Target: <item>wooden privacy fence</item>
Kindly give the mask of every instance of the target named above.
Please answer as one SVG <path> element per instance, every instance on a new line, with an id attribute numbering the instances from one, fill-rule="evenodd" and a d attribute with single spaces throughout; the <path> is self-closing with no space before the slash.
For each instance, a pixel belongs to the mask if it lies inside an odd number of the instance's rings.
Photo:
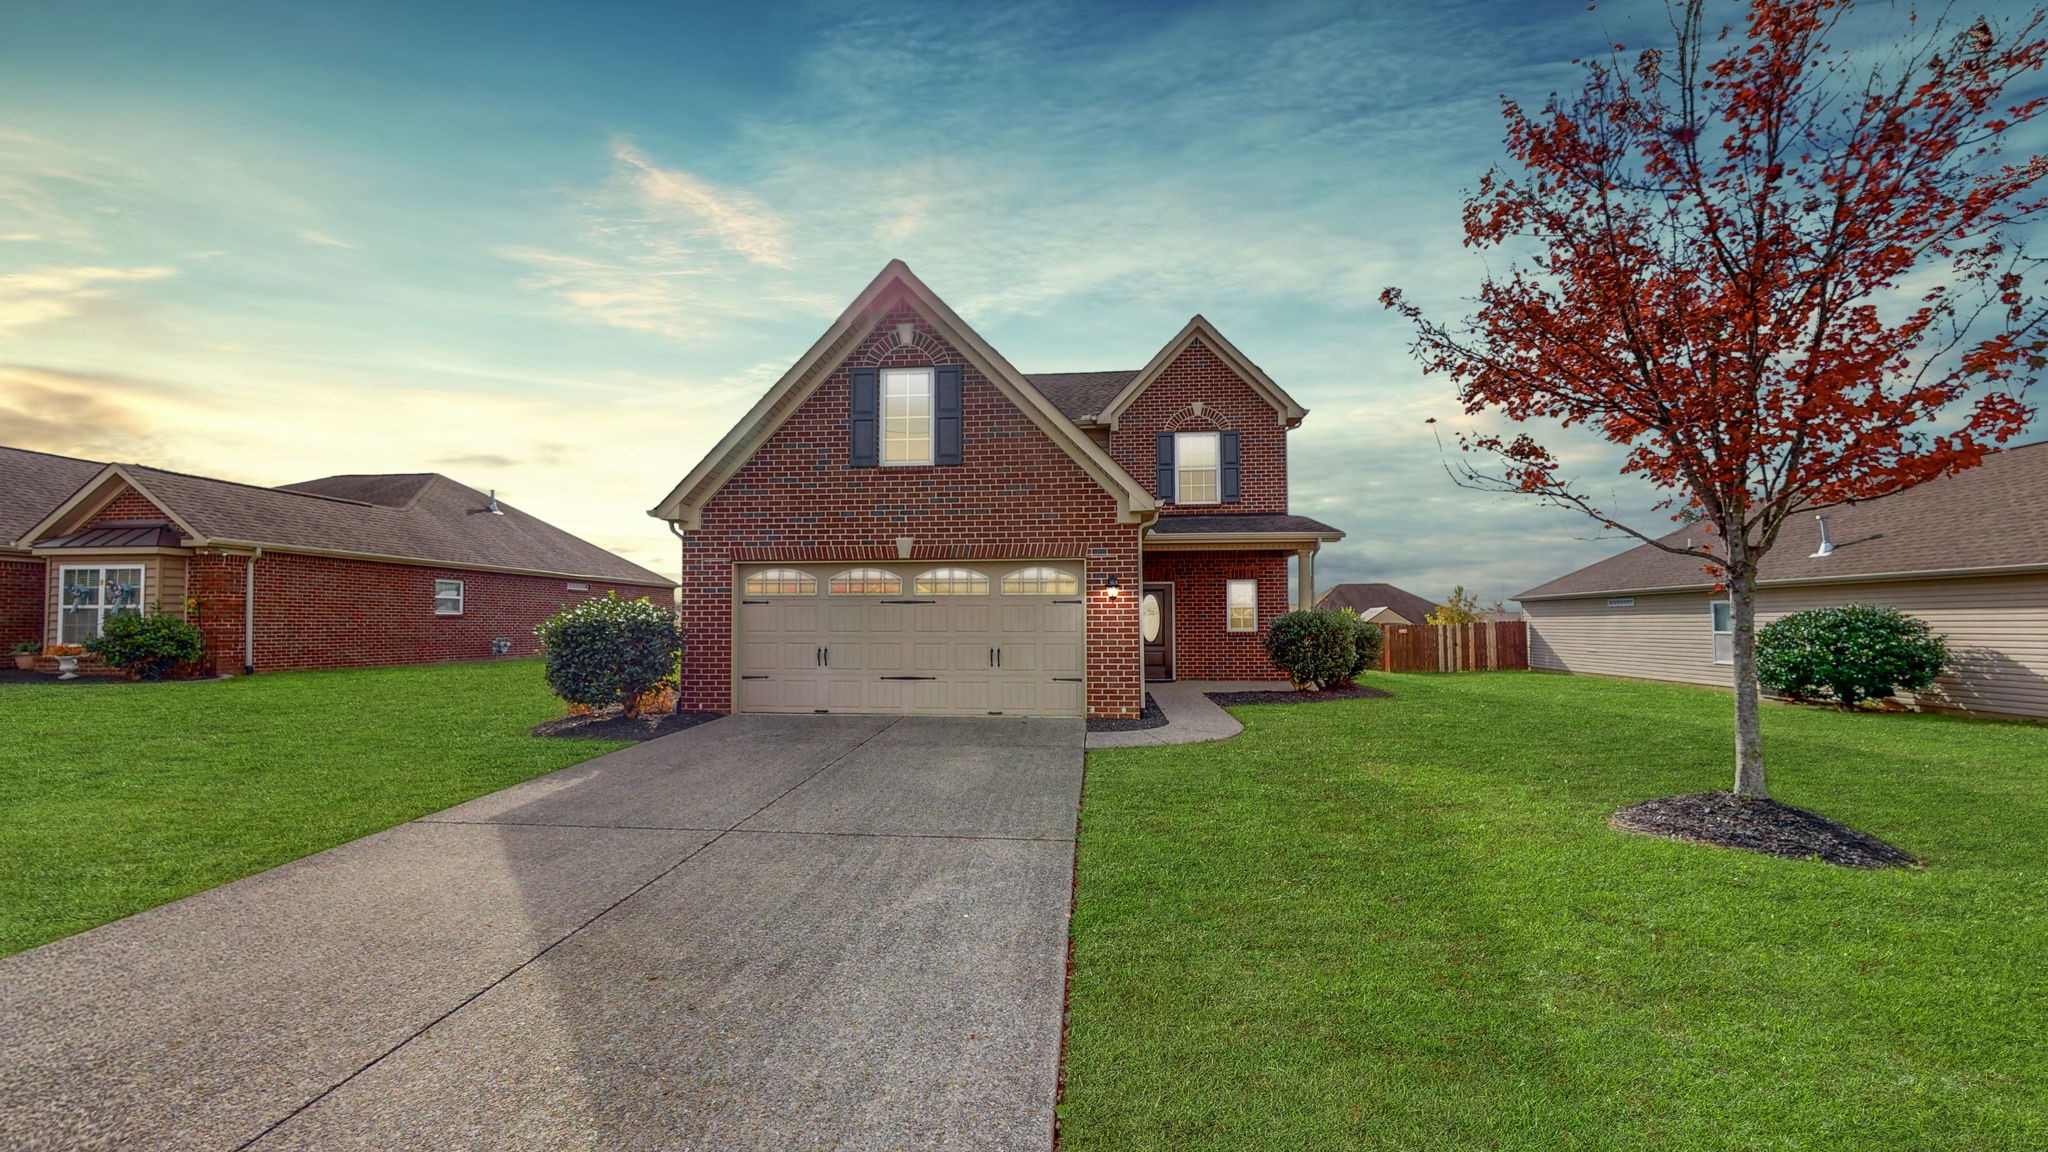
<path id="1" fill-rule="evenodd" d="M 1511 621 L 1458 625 L 1386 625 L 1381 669 L 1393 672 L 1448 672 L 1529 668 L 1526 622 Z"/>

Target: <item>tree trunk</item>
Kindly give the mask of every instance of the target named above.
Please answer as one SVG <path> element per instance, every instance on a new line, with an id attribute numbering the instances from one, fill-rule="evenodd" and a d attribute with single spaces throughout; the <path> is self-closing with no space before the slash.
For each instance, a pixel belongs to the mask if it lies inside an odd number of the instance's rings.
<path id="1" fill-rule="evenodd" d="M 1755 594 L 1755 576 L 1753 565 L 1742 564 L 1730 571 L 1727 585 L 1731 604 L 1735 715 L 1736 770 L 1734 792 L 1737 796 L 1760 800 L 1768 800 L 1760 727 L 1760 692 L 1756 663 Z"/>

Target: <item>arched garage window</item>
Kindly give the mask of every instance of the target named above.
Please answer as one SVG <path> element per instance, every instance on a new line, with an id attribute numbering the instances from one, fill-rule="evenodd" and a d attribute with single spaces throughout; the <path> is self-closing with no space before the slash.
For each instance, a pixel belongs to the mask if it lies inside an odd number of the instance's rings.
<path id="1" fill-rule="evenodd" d="M 814 577 L 800 570 L 791 568 L 772 568 L 751 573 L 745 578 L 745 594 L 766 596 L 779 595 L 816 595 L 817 581 Z"/>
<path id="2" fill-rule="evenodd" d="M 961 568 L 936 568 L 920 574 L 913 581 L 914 592 L 918 595 L 987 595 L 990 590 L 990 582 L 987 576 L 977 571 Z"/>
<path id="3" fill-rule="evenodd" d="M 1036 566 L 1013 571 L 1002 578 L 1001 589 L 1005 595 L 1077 595 L 1079 590 L 1077 577 L 1072 573 L 1048 566 Z"/>
<path id="4" fill-rule="evenodd" d="M 874 568 L 857 568 L 840 572 L 831 578 L 828 586 L 830 595 L 894 595 L 901 593 L 901 577 L 891 572 Z"/>

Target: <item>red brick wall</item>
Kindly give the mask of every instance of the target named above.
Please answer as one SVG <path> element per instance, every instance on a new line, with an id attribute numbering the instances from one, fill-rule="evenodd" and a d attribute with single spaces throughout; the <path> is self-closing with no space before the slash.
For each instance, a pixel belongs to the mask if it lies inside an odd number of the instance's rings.
<path id="1" fill-rule="evenodd" d="M 44 612 L 46 592 L 45 562 L 38 559 L 10 559 L 0 559 L 0 652 L 23 640 L 44 640 Z"/>
<path id="2" fill-rule="evenodd" d="M 1174 586 L 1175 676 L 1183 680 L 1262 680 L 1286 678 L 1266 654 L 1260 641 L 1273 618 L 1289 610 L 1288 571 L 1290 552 L 1189 552 L 1147 554 L 1144 563 L 1146 582 L 1171 582 Z M 1258 633 L 1227 632 L 1226 581 L 1250 578 L 1258 582 Z"/>
<path id="3" fill-rule="evenodd" d="M 1161 514 L 1283 513 L 1288 510 L 1286 431 L 1273 408 L 1197 339 L 1124 411 L 1110 440 L 1114 458 L 1151 492 L 1156 482 L 1156 433 L 1163 431 L 1201 431 L 1233 429 L 1239 431 L 1241 498 L 1237 503 L 1185 506 L 1166 504 Z M 1199 402 L 1204 408 L 1198 415 L 1192 407 Z"/>
<path id="4" fill-rule="evenodd" d="M 1136 716 L 1142 701 L 1142 672 L 1135 595 L 1109 599 L 1099 590 L 1110 573 L 1128 590 L 1137 584 L 1137 526 L 1117 523 L 1115 501 L 970 364 L 964 372 L 964 462 L 957 467 L 848 468 L 848 367 L 917 367 L 968 362 L 900 300 L 871 334 L 849 348 L 828 378 L 705 506 L 701 526 L 684 540 L 681 609 L 689 635 L 683 686 L 684 708 L 731 711 L 732 566 L 738 560 L 896 559 L 895 538 L 916 537 L 915 558 L 1082 559 L 1089 574 L 1087 692 L 1091 716 Z M 914 322 L 919 333 L 913 345 L 897 346 L 897 323 Z"/>
<path id="5" fill-rule="evenodd" d="M 124 485 L 121 491 L 104 506 L 97 510 L 80 528 L 115 520 L 157 520 L 170 521 L 171 517 L 159 507 Z"/>
<path id="6" fill-rule="evenodd" d="M 649 596 L 663 605 L 674 605 L 670 589 L 588 582 L 588 591 L 570 591 L 564 579 L 268 552 L 257 560 L 255 632 L 257 672 L 489 659 L 493 637 L 510 638 L 512 656 L 532 656 L 539 650 L 533 627 L 561 607 L 614 590 L 626 597 Z M 199 624 L 206 635 L 209 659 L 217 672 L 238 672 L 243 665 L 243 593 L 246 578 L 245 557 L 201 554 L 191 558 L 189 594 L 199 599 Z M 465 583 L 464 612 L 460 617 L 434 614 L 434 581 L 455 578 Z"/>

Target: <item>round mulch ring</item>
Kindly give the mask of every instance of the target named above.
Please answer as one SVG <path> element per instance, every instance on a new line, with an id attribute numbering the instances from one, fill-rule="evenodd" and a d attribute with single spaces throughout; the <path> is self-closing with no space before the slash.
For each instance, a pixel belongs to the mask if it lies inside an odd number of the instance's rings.
<path id="1" fill-rule="evenodd" d="M 630 719 L 614 711 L 602 714 L 570 716 L 544 723 L 531 730 L 534 736 L 577 739 L 646 741 L 660 737 L 721 718 L 724 714 L 715 712 L 651 713 Z"/>
<path id="2" fill-rule="evenodd" d="M 1913 856 L 1870 835 L 1807 810 L 1765 801 L 1745 800 L 1725 791 L 1651 799 L 1619 810 L 1610 820 L 1611 826 L 1624 831 L 1747 850 L 1780 857 L 1798 859 L 1815 858 L 1841 866 L 1868 869 L 1915 866 L 1920 862 Z"/>
<path id="3" fill-rule="evenodd" d="M 1204 693 L 1210 700 L 1221 706 L 1232 706 L 1266 704 L 1303 704 L 1365 698 L 1392 698 L 1392 693 L 1380 689 L 1358 685 L 1340 687 L 1311 692 L 1291 689 L 1215 692 Z"/>

